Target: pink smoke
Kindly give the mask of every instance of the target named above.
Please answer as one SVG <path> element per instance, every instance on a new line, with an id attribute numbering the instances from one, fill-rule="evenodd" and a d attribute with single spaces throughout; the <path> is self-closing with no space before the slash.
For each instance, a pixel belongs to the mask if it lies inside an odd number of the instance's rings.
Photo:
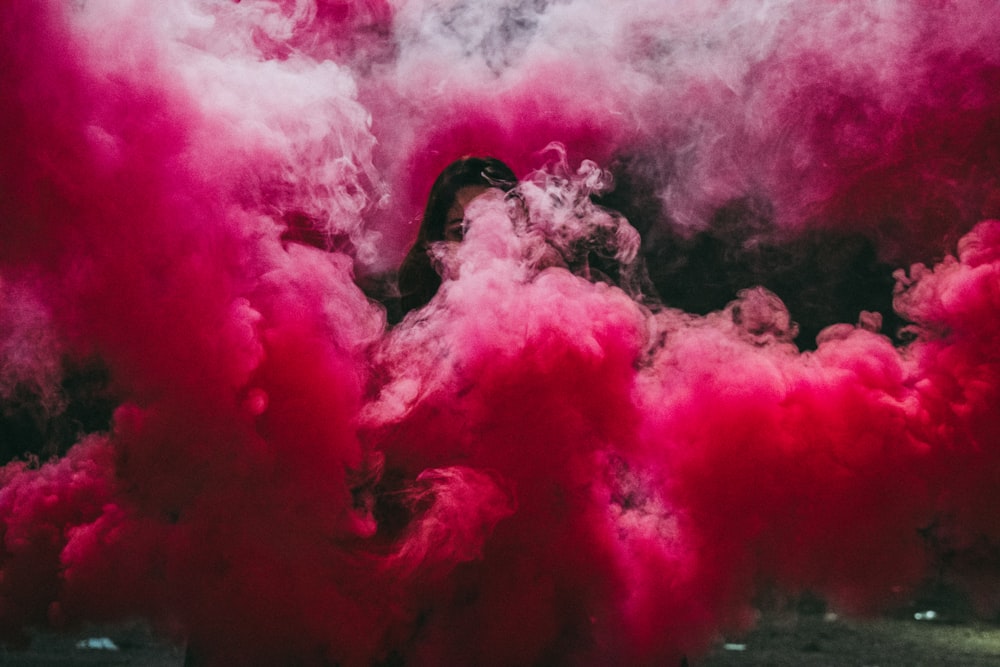
<path id="1" fill-rule="evenodd" d="M 107 429 L 79 428 L 78 443 L 53 461 L 13 461 L 0 471 L 0 635 L 17 642 L 29 628 L 141 617 L 212 664 L 497 664 L 666 664 L 706 650 L 720 631 L 749 627 L 755 593 L 767 586 L 818 593 L 848 612 L 874 612 L 905 601 L 928 575 L 937 543 L 952 555 L 986 613 L 1000 605 L 994 561 L 1000 526 L 991 501 L 1000 465 L 998 322 L 1000 254 L 997 183 L 1000 30 L 987 3 L 689 3 L 509 2 L 486 6 L 447 2 L 50 2 L 34 0 L 0 8 L 2 103 L 0 162 L 0 401 L 56 421 L 72 408 L 62 369 L 96 356 L 106 368 L 116 409 Z M 478 200 L 441 291 L 427 307 L 387 329 L 385 309 L 356 287 L 396 266 L 416 235 L 416 219 L 438 170 L 469 152 L 496 154 L 524 178 L 516 200 Z M 871 262 L 900 267 L 882 313 L 854 311 L 847 322 L 824 321 L 816 342 L 795 337 L 797 313 L 782 302 L 827 300 L 805 259 L 849 273 L 862 265 L 808 240 L 852 234 L 873 246 Z M 599 236 L 623 267 L 644 256 L 665 301 L 571 273 L 551 257 Z M 667 297 L 673 279 L 693 295 L 721 284 L 726 303 L 686 313 Z M 794 291 L 777 295 L 754 282 L 768 261 L 797 278 Z M 617 194 L 628 222 L 593 202 Z M 906 320 L 904 335 L 878 324 Z"/>

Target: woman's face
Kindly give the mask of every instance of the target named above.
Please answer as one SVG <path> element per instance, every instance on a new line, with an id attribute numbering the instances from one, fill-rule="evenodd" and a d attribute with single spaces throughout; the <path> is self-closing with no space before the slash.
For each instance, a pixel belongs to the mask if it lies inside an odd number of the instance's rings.
<path id="1" fill-rule="evenodd" d="M 446 214 L 443 236 L 443 240 L 459 242 L 464 238 L 464 227 L 465 211 L 471 202 L 490 188 L 482 185 L 474 185 L 461 188 L 456 193 L 454 201 Z"/>

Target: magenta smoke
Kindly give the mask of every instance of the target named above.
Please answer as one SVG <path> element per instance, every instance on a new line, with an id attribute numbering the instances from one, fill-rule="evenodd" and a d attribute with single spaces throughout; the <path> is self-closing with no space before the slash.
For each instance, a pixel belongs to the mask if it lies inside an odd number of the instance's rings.
<path id="1" fill-rule="evenodd" d="M 995 508 L 1000 451 L 1000 17 L 990 2 L 661 2 L 376 0 L 178 0 L 24 0 L 0 5 L 0 226 L 0 450 L 0 638 L 15 645 L 31 630 L 138 618 L 217 665 L 666 664 L 706 651 L 720 632 L 747 629 L 761 590 L 817 594 L 845 613 L 874 613 L 906 602 L 942 564 L 983 615 L 1000 610 L 1000 517 Z M 393 275 L 414 239 L 431 184 L 445 165 L 468 154 L 496 156 L 521 179 L 510 195 L 478 198 L 469 208 L 465 241 L 437 258 L 445 279 L 431 303 L 402 317 Z"/>

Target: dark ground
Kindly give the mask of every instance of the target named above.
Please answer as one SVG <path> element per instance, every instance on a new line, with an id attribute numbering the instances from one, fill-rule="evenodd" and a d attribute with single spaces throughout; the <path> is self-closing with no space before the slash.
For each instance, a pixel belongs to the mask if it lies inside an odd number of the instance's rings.
<path id="1" fill-rule="evenodd" d="M 745 638 L 729 640 L 732 644 L 721 644 L 705 659 L 692 662 L 692 667 L 779 666 L 784 667 L 813 666 L 854 667 L 937 667 L 942 666 L 983 667 L 1000 665 L 1000 625 L 969 623 L 957 624 L 898 619 L 853 620 L 821 615 L 769 617 L 762 619 L 755 630 Z"/>
<path id="2" fill-rule="evenodd" d="M 780 667 L 816 666 L 845 667 L 934 667 L 942 666 L 983 667 L 1000 665 L 1000 625 L 976 622 L 920 621 L 903 618 L 885 618 L 870 620 L 850 620 L 827 614 L 773 613 L 762 617 L 755 630 L 745 637 L 722 640 L 711 654 L 691 663 L 691 667 L 775 666 Z M 71 637 L 38 634 L 29 650 L 0 649 L 0 664 L 21 667 L 97 666 L 182 667 L 184 650 L 155 639 L 142 625 L 134 624 L 119 628 L 106 628 Z M 77 648 L 77 642 L 86 637 L 109 637 L 120 648 L 116 651 Z"/>

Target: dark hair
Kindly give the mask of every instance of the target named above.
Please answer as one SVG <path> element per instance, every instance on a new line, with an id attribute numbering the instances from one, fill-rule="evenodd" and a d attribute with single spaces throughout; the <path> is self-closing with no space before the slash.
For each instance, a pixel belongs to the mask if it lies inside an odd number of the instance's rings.
<path id="1" fill-rule="evenodd" d="M 440 287 L 441 279 L 433 267 L 428 252 L 428 244 L 443 240 L 447 213 L 454 203 L 456 195 L 462 188 L 473 186 L 487 186 L 509 191 L 517 184 L 517 178 L 511 169 L 500 160 L 490 157 L 464 157 L 452 163 L 442 171 L 432 186 L 417 238 L 401 265 L 399 273 L 399 284 L 402 314 L 427 304 Z"/>

